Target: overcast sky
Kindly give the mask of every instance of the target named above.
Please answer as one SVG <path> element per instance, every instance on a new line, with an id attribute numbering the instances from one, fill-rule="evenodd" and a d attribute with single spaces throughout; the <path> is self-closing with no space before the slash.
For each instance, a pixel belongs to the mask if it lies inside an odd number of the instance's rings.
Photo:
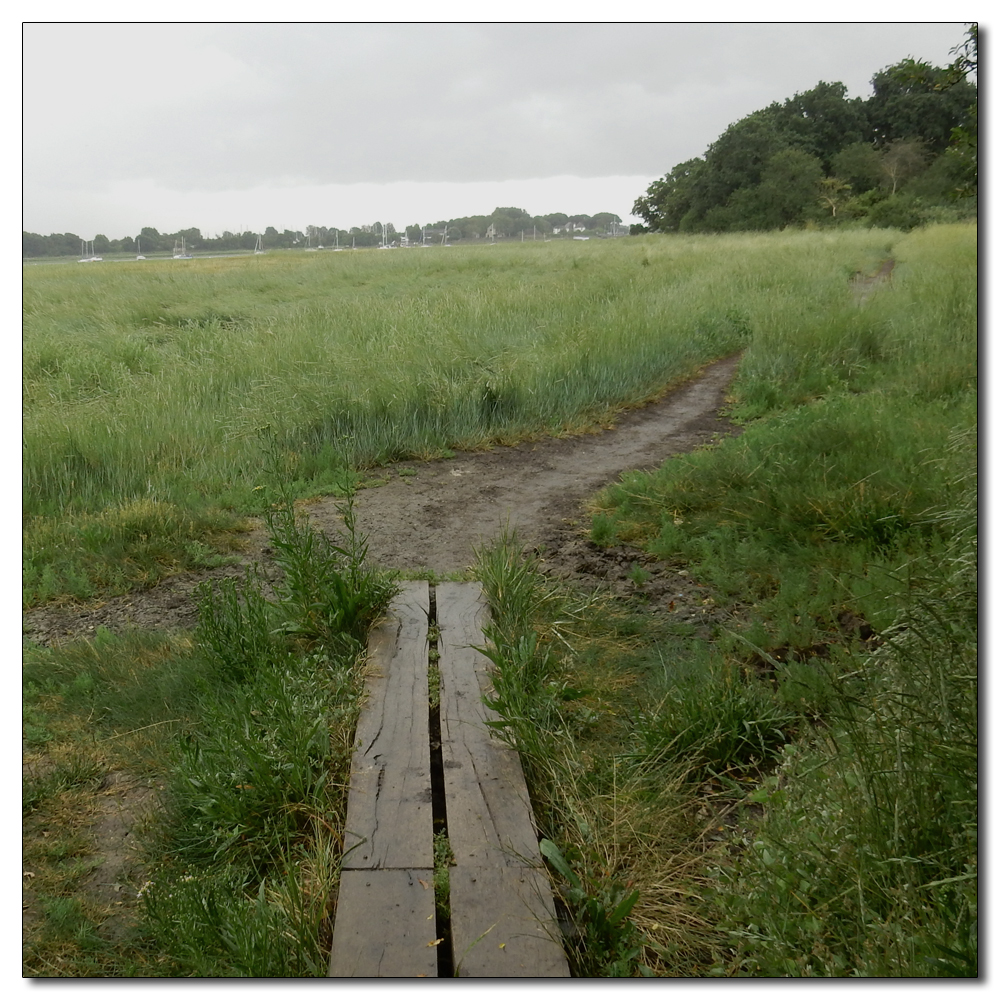
<path id="1" fill-rule="evenodd" d="M 40 233 L 71 231 L 82 237 L 134 235 L 145 225 L 167 232 L 197 226 L 208 236 L 227 230 L 302 229 L 309 224 L 347 228 L 378 220 L 402 226 L 492 211 L 498 205 L 516 205 L 534 214 L 615 212 L 628 221 L 632 204 L 651 181 L 704 150 L 732 121 L 826 81 L 843 81 L 852 96 L 868 97 L 873 73 L 909 55 L 943 66 L 966 31 L 962 22 L 897 23 L 627 24 L 172 24 L 27 24 L 24 29 L 24 229 Z"/>

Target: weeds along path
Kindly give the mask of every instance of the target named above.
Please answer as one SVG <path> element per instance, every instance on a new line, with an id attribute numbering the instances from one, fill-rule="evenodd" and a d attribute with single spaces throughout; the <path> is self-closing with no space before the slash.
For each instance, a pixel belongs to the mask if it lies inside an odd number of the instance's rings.
<path id="1" fill-rule="evenodd" d="M 614 579 L 607 566 L 616 556 L 594 548 L 585 555 L 594 568 L 581 574 L 578 532 L 582 501 L 626 471 L 656 467 L 670 456 L 688 451 L 738 430 L 720 414 L 739 359 L 737 355 L 708 365 L 700 374 L 649 405 L 622 413 L 615 426 L 597 434 L 548 439 L 425 463 L 404 462 L 378 472 L 385 485 L 359 491 L 354 504 L 360 529 L 368 536 L 370 557 L 377 563 L 405 571 L 431 570 L 438 574 L 461 572 L 474 562 L 474 547 L 495 538 L 506 524 L 515 529 L 525 545 L 544 546 L 548 565 L 567 574 Z M 25 612 L 24 637 L 48 644 L 93 633 L 101 625 L 113 631 L 130 626 L 149 629 L 194 627 L 196 620 L 194 590 L 203 579 L 241 573 L 241 567 L 226 567 L 202 573 L 182 573 L 151 589 L 113 598 L 95 608 L 45 606 Z M 340 525 L 335 497 L 308 506 L 309 515 L 319 527 L 334 533 Z M 246 558 L 266 564 L 268 552 L 263 528 L 252 533 Z"/>

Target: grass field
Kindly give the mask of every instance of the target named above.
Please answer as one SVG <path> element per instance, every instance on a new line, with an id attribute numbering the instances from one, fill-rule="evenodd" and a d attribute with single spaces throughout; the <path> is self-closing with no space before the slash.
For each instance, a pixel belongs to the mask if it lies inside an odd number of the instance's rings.
<path id="1" fill-rule="evenodd" d="M 798 321 L 768 324 L 750 339 L 735 387 L 735 412 L 748 421 L 742 436 L 670 461 L 653 473 L 630 473 L 595 499 L 592 537 L 605 545 L 624 540 L 688 571 L 735 614 L 707 643 L 668 615 L 589 612 L 585 603 L 553 588 L 509 545 L 486 555 L 481 571 L 502 611 L 494 635 L 500 708 L 525 759 L 546 832 L 574 861 L 582 888 L 573 891 L 586 942 L 578 967 L 592 975 L 969 977 L 978 972 L 977 379 L 975 229 L 941 226 L 894 240 L 895 280 L 853 311 L 812 312 L 801 299 Z M 630 889 L 640 891 L 629 922 L 610 920 Z"/>
<path id="2" fill-rule="evenodd" d="M 592 424 L 611 409 L 645 400 L 700 364 L 813 316 L 852 316 L 843 285 L 855 270 L 873 271 L 892 240 L 884 233 L 859 233 L 591 242 L 438 249 L 415 252 L 317 254 L 26 268 L 24 279 L 24 442 L 25 592 L 28 603 L 66 595 L 80 598 L 155 580 L 164 572 L 209 559 L 229 515 L 264 509 L 273 495 L 275 466 L 300 494 L 337 491 L 350 482 L 352 472 L 395 458 L 423 457 Z"/>
<path id="3" fill-rule="evenodd" d="M 322 975 L 327 898 L 336 878 L 338 797 L 356 702 L 356 639 L 392 583 L 363 573 L 358 552 L 333 553 L 294 523 L 294 497 L 346 489 L 369 465 L 590 425 L 615 408 L 650 398 L 706 361 L 743 349 L 732 409 L 745 433 L 612 486 L 593 499 L 593 540 L 633 545 L 688 571 L 733 618 L 706 641 L 662 610 L 556 586 L 508 539 L 480 555 L 479 574 L 492 600 L 498 710 L 523 758 L 543 836 L 579 931 L 570 945 L 574 971 L 587 976 L 970 976 L 977 972 L 977 229 L 956 224 L 913 231 L 808 232 L 509 246 L 28 268 L 25 273 L 25 602 L 98 595 L 218 558 L 239 515 L 270 510 L 275 548 L 287 562 L 286 590 L 267 600 L 254 578 L 204 592 L 198 633 L 187 637 L 112 636 L 26 654 L 25 739 L 29 754 L 51 764 L 26 787 L 27 854 L 44 913 L 25 950 L 27 975 Z M 106 915 L 82 900 L 89 848 L 77 817 L 109 767 L 149 776 L 171 789 L 172 813 L 150 844 L 156 871 L 125 938 L 110 945 L 99 930 Z M 894 280 L 857 302 L 847 285 L 891 255 Z M 272 945 L 282 934 L 302 945 L 295 953 Z"/>

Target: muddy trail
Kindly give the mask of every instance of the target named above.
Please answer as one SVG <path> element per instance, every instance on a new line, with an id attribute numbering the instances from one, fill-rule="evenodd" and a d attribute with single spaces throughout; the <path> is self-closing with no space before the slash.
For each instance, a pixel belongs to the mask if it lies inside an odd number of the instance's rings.
<path id="1" fill-rule="evenodd" d="M 474 563 L 474 548 L 496 538 L 506 526 L 516 531 L 521 544 L 541 555 L 543 568 L 556 576 L 636 594 L 693 623 L 708 625 L 717 613 L 701 589 L 691 582 L 682 568 L 668 566 L 632 549 L 596 547 L 587 538 L 586 499 L 628 470 L 654 469 L 670 456 L 690 451 L 739 430 L 721 414 L 739 358 L 735 356 L 716 362 L 651 405 L 620 413 L 614 426 L 599 433 L 547 439 L 481 452 L 458 453 L 447 460 L 399 463 L 374 472 L 371 480 L 383 483 L 357 492 L 355 504 L 358 526 L 368 539 L 370 558 L 378 564 L 408 572 L 431 571 L 439 575 L 464 572 Z M 100 626 L 112 630 L 193 628 L 196 623 L 195 588 L 203 579 L 243 573 L 237 564 L 201 573 L 181 573 L 153 588 L 110 599 L 97 606 L 45 606 L 25 612 L 24 638 L 46 645 L 92 634 Z M 305 507 L 315 525 L 333 534 L 342 527 L 336 498 L 326 498 Z M 265 530 L 260 525 L 250 532 L 243 562 L 258 561 L 267 572 L 269 552 Z"/>

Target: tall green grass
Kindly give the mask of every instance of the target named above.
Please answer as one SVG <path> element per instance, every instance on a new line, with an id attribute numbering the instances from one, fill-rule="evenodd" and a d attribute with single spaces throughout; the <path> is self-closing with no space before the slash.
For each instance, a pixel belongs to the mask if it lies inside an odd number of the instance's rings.
<path id="1" fill-rule="evenodd" d="M 595 423 L 611 409 L 644 401 L 698 367 L 806 316 L 848 307 L 847 279 L 856 269 L 874 269 L 894 238 L 889 233 L 859 232 L 824 235 L 805 233 L 524 245 L 401 253 L 355 253 L 120 264 L 87 271 L 72 264 L 27 270 L 24 277 L 24 504 L 29 601 L 105 588 L 109 572 L 80 557 L 55 568 L 39 541 L 64 522 L 66 536 L 89 531 L 96 519 L 151 502 L 175 520 L 211 505 L 257 511 L 272 487 L 266 454 L 276 440 L 282 454 L 282 475 L 303 494 L 340 491 L 350 486 L 350 471 L 401 457 L 421 457 Z M 180 540 L 168 557 L 179 566 L 197 564 Z M 188 539 L 199 540 L 211 532 L 193 522 Z"/>
<path id="2" fill-rule="evenodd" d="M 710 750 L 713 774 L 731 773 L 746 745 L 758 763 L 778 767 L 751 797 L 765 816 L 718 872 L 717 919 L 732 949 L 719 948 L 715 974 L 818 976 L 974 976 L 977 972 L 977 872 L 976 467 L 977 377 L 975 229 L 954 225 L 914 232 L 892 247 L 898 264 L 892 283 L 876 288 L 865 301 L 769 328 L 752 339 L 734 387 L 735 411 L 749 421 L 742 436 L 670 461 L 654 473 L 627 475 L 597 501 L 599 537 L 632 541 L 665 558 L 680 559 L 739 611 L 712 646 L 709 680 L 667 679 L 666 696 L 640 719 L 637 763 L 685 754 L 702 767 Z"/>
<path id="3" fill-rule="evenodd" d="M 573 967 L 581 975 L 958 976 L 977 974 L 977 747 L 975 462 L 975 228 L 949 225 L 901 236 L 886 232 L 644 240 L 591 248 L 499 248 L 491 256 L 379 255 L 371 259 L 216 263 L 218 313 L 208 317 L 160 301 L 163 328 L 215 344 L 221 359 L 185 370 L 226 378 L 221 345 L 251 322 L 283 339 L 271 360 L 297 356 L 284 298 L 297 290 L 302 302 L 350 297 L 397 326 L 356 324 L 353 336 L 382 331 L 362 348 L 297 327 L 303 344 L 336 343 L 355 382 L 332 390 L 290 374 L 282 392 L 315 389 L 309 421 L 261 374 L 217 402 L 254 476 L 211 464 L 208 422 L 202 472 L 162 467 L 163 496 L 138 500 L 93 486 L 67 519 L 57 493 L 35 508 L 28 538 L 62 518 L 77 530 L 141 503 L 188 511 L 191 492 L 246 505 L 250 483 L 283 489 L 286 514 L 295 476 L 344 476 L 347 466 L 430 447 L 426 428 L 478 427 L 476 442 L 588 418 L 615 399 L 593 395 L 605 368 L 625 382 L 633 356 L 651 363 L 629 390 L 639 398 L 715 352 L 745 347 L 733 408 L 748 423 L 742 436 L 622 481 L 598 499 L 594 538 L 625 539 L 689 567 L 734 614 L 705 645 L 656 616 L 625 612 L 605 595 L 573 595 L 545 578 L 510 537 L 480 554 L 480 572 L 494 613 L 490 639 L 499 733 L 519 749 L 566 910 Z M 197 691 L 199 720 L 177 746 L 173 790 L 179 821 L 166 843 L 171 859 L 143 896 L 164 969 L 185 975 L 321 975 L 317 956 L 337 845 L 329 775 L 346 760 L 354 686 L 349 656 L 354 604 L 321 608 L 330 563 L 359 550 L 308 543 L 287 523 L 283 542 L 325 564 L 309 570 L 286 558 L 290 586 L 272 605 L 250 579 L 206 594 L 196 669 L 143 671 L 137 695 L 125 681 L 130 658 L 163 662 L 145 640 L 102 652 L 33 651 L 29 670 L 28 733 L 38 746 L 69 739 L 89 713 L 160 728 L 177 725 L 170 706 Z M 94 778 L 94 763 L 69 756 L 31 791 L 30 809 Z M 480 334 L 417 335 L 401 316 L 422 301 L 428 316 L 462 315 Z M 899 262 L 893 281 L 858 303 L 847 280 L 891 253 Z M 366 457 L 333 440 L 339 413 L 322 409 L 339 392 L 357 402 L 345 441 L 371 445 Z M 89 924 L 58 900 L 52 904 L 53 927 L 89 949 Z M 368 397 L 362 361 L 368 348 L 398 381 Z M 75 398 L 77 375 L 62 384 L 66 414 L 98 413 L 100 398 Z M 507 327 L 476 302 L 472 278 L 510 306 Z M 110 398 L 145 379 L 150 393 L 162 371 L 129 372 Z M 104 322 L 91 301 L 80 313 L 81 338 Z M 548 406 L 564 390 L 578 408 L 556 418 Z M 47 295 L 45 307 L 66 317 L 73 296 Z M 72 282 L 133 281 L 112 272 L 74 276 Z M 83 707 L 71 720 L 50 711 L 58 698 Z M 161 272 L 163 287 L 185 288 L 181 272 Z M 249 371 L 256 339 L 231 364 Z M 438 346 L 472 351 L 443 365 Z M 291 933 L 300 950 L 275 946 Z"/>
<path id="4" fill-rule="evenodd" d="M 589 637 L 565 611 L 574 601 L 504 543 L 479 565 L 496 616 L 490 636 L 501 725 L 522 754 L 564 898 L 577 922 L 568 946 L 591 942 L 575 960 L 592 975 L 961 977 L 978 975 L 978 764 L 976 468 L 977 395 L 975 229 L 955 225 L 915 232 L 885 248 L 898 262 L 893 280 L 862 300 L 821 296 L 774 301 L 770 321 L 754 327 L 734 388 L 733 410 L 746 422 L 742 435 L 673 459 L 654 472 L 628 474 L 596 498 L 591 538 L 600 544 L 627 541 L 686 569 L 732 612 L 707 643 L 667 630 L 662 612 L 639 617 L 630 635 L 611 635 L 614 611 L 593 611 Z M 615 951 L 594 934 L 607 927 L 616 915 Z M 795 282 L 798 264 L 791 260 L 771 283 Z"/>
<path id="5" fill-rule="evenodd" d="M 202 587 L 199 624 L 192 638 L 99 632 L 94 641 L 28 651 L 25 667 L 25 739 L 30 753 L 45 751 L 46 767 L 26 784 L 27 856 L 35 860 L 49 910 L 26 942 L 25 970 L 31 976 L 53 967 L 61 975 L 324 977 L 332 895 L 338 877 L 350 760 L 360 696 L 363 639 L 396 590 L 391 575 L 364 566 L 365 543 L 355 531 L 349 504 L 344 508 L 345 536 L 338 544 L 297 522 L 289 494 L 271 520 L 272 544 L 281 549 L 281 573 L 269 597 L 258 573 Z M 111 767 L 153 778 L 161 792 L 157 819 L 145 831 L 143 864 L 148 877 L 132 889 L 139 909 L 122 908 L 123 933 L 113 942 L 98 927 L 109 916 L 80 883 L 88 868 L 73 873 L 52 870 L 44 844 L 49 828 L 79 827 L 80 817 L 62 812 L 64 792 L 94 787 Z M 75 843 L 61 849 L 89 854 L 90 838 L 78 830 Z"/>
<path id="6" fill-rule="evenodd" d="M 719 969 L 731 974 L 812 976 L 977 977 L 978 971 L 978 747 L 976 526 L 974 494 L 969 494 L 940 519 L 951 521 L 952 539 L 942 553 L 913 560 L 899 581 L 896 617 L 876 652 L 843 659 L 825 729 L 814 740 L 788 747 L 782 764 L 756 797 L 766 805 L 765 821 L 746 842 L 735 862 L 721 869 L 718 900 L 732 951 Z"/>
<path id="7" fill-rule="evenodd" d="M 900 240 L 893 251 L 900 261 L 893 284 L 877 288 L 868 301 L 813 315 L 807 325 L 771 327 L 752 338 L 734 386 L 734 410 L 750 422 L 742 435 L 713 448 L 675 458 L 654 473 L 626 475 L 597 500 L 600 536 L 638 542 L 663 557 L 681 556 L 722 592 L 750 599 L 769 620 L 769 647 L 806 649 L 818 641 L 836 640 L 843 613 L 860 614 L 877 629 L 892 622 L 890 573 L 908 556 L 945 544 L 949 533 L 933 512 L 961 499 L 976 468 L 977 375 L 975 229 L 955 226 L 915 232 Z M 857 338 L 867 336 L 876 317 L 885 334 L 860 368 Z"/>
<path id="8" fill-rule="evenodd" d="M 575 593 L 543 577 L 537 557 L 523 554 L 515 534 L 504 534 L 495 544 L 479 550 L 477 570 L 492 611 L 485 652 L 493 663 L 493 693 L 486 702 L 496 712 L 496 734 L 519 751 L 542 839 L 540 849 L 551 866 L 558 896 L 565 910 L 564 943 L 574 976 L 621 977 L 656 974 L 653 969 L 689 970 L 708 962 L 705 921 L 684 904 L 685 895 L 699 890 L 691 847 L 701 835 L 700 822 L 694 815 L 691 764 L 681 753 L 662 759 L 652 780 L 630 750 L 637 719 L 655 686 L 645 683 L 633 657 L 636 642 L 650 640 L 650 624 L 618 607 L 606 594 Z M 654 938 L 669 936 L 666 950 Z"/>

